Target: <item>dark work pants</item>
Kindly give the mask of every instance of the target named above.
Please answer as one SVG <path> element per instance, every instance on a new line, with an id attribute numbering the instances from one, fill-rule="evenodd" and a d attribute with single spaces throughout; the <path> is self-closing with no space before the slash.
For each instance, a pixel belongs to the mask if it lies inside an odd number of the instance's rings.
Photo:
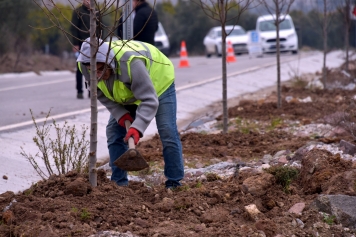
<path id="1" fill-rule="evenodd" d="M 78 63 L 77 65 L 76 76 L 76 85 L 77 93 L 83 93 L 83 76 L 78 67 Z"/>

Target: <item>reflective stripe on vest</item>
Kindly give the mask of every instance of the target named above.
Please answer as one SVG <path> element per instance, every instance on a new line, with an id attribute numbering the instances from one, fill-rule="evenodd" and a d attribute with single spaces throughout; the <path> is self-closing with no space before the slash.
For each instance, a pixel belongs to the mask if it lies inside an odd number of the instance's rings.
<path id="1" fill-rule="evenodd" d="M 121 40 L 112 42 L 112 46 L 111 48 L 114 52 L 119 66 L 117 73 L 123 81 L 132 81 L 130 66 L 131 61 L 135 58 L 139 58 L 145 60 L 145 65 L 158 97 L 174 82 L 174 68 L 170 60 L 165 56 L 156 48 L 152 45 L 137 41 L 121 41 Z M 135 99 L 132 92 L 124 83 L 119 80 L 114 80 L 113 94 L 111 95 L 104 81 L 100 80 L 98 83 L 98 88 L 103 92 L 105 96 L 111 100 L 121 104 L 140 104 L 141 101 Z"/>

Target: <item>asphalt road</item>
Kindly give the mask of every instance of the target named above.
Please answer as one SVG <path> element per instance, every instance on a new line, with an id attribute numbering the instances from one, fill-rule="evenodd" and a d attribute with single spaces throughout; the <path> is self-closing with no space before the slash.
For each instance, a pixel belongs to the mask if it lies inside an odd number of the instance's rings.
<path id="1" fill-rule="evenodd" d="M 81 100 L 76 99 L 75 78 L 75 74 L 68 72 L 48 72 L 41 75 L 35 75 L 30 73 L 7 75 L 0 75 L 0 132 L 6 128 L 10 127 L 15 128 L 19 125 L 32 124 L 31 109 L 36 120 L 45 118 L 48 113 L 52 116 L 74 115 L 81 111 L 90 110 L 90 101 L 85 92 L 85 99 Z M 188 57 L 190 68 L 178 68 L 180 58 L 173 58 L 171 59 L 176 68 L 176 86 L 177 90 L 185 88 L 201 83 L 221 78 L 222 72 L 222 63 L 221 58 L 214 57 L 210 58 L 202 57 Z M 237 62 L 227 64 L 227 74 L 232 75 L 242 71 L 250 70 L 259 67 L 275 64 L 276 60 L 275 55 L 266 55 L 260 58 L 250 57 L 247 55 L 237 56 Z M 298 55 L 293 55 L 289 53 L 281 56 L 282 62 L 302 58 L 306 54 Z M 99 107 L 102 104 L 98 103 Z"/>

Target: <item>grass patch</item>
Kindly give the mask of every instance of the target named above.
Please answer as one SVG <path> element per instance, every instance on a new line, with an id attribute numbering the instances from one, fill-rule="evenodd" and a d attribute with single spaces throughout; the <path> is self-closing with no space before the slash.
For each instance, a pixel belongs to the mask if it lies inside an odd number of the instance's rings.
<path id="1" fill-rule="evenodd" d="M 71 208 L 71 212 L 76 213 L 78 213 L 79 210 L 77 208 L 73 207 Z"/>
<path id="2" fill-rule="evenodd" d="M 254 121 L 245 120 L 239 117 L 236 117 L 235 119 L 235 123 L 236 129 L 240 132 L 244 134 L 248 134 L 252 131 L 256 132 L 259 131 L 259 126 L 258 122 Z"/>
<path id="3" fill-rule="evenodd" d="M 188 208 L 186 205 L 178 205 L 174 207 L 176 210 L 184 210 Z"/>
<path id="4" fill-rule="evenodd" d="M 250 132 L 250 128 L 246 127 L 241 127 L 243 128 L 240 128 L 241 133 L 245 134 L 249 134 Z"/>
<path id="5" fill-rule="evenodd" d="M 298 89 L 301 89 L 306 88 L 307 84 L 308 86 L 308 82 L 305 78 L 301 77 L 294 77 L 291 83 L 291 87 Z"/>
<path id="6" fill-rule="evenodd" d="M 288 166 L 273 166 L 265 170 L 266 172 L 272 174 L 276 178 L 276 182 L 282 186 L 285 193 L 289 193 L 290 192 L 289 190 L 291 182 L 295 179 L 296 179 L 299 173 L 299 170 L 295 168 Z"/>
<path id="7" fill-rule="evenodd" d="M 306 77 L 302 75 L 300 75 L 300 73 L 298 69 L 294 69 L 290 68 L 291 69 L 288 73 L 291 80 L 290 81 L 290 86 L 293 88 L 300 89 L 304 89 L 308 85 L 308 81 Z"/>
<path id="8" fill-rule="evenodd" d="M 72 207 L 71 210 L 71 212 L 75 214 L 75 216 L 79 216 L 82 221 L 86 221 L 86 220 L 90 219 L 91 215 L 91 213 L 85 208 L 81 209 L 81 211 L 79 211 L 79 209 L 75 207 Z"/>
<path id="9" fill-rule="evenodd" d="M 221 180 L 221 176 L 220 178 L 217 174 L 213 173 L 207 173 L 206 176 L 208 182 L 212 182 L 214 181 Z"/>
<path id="10" fill-rule="evenodd" d="M 283 124 L 283 120 L 280 118 L 272 118 L 271 123 L 269 129 L 271 129 L 271 130 L 276 128 L 277 127 L 278 127 Z"/>
<path id="11" fill-rule="evenodd" d="M 82 219 L 84 221 L 89 219 L 91 215 L 85 207 L 84 210 L 83 208 L 80 214 L 81 221 Z"/>
<path id="12" fill-rule="evenodd" d="M 26 196 L 32 195 L 35 188 L 35 186 L 36 188 L 38 184 L 36 183 L 34 184 L 32 184 L 31 187 L 23 192 Z"/>
<path id="13" fill-rule="evenodd" d="M 174 189 L 176 191 L 187 191 L 191 188 L 187 185 L 181 185 L 183 186 L 179 186 Z"/>
<path id="14" fill-rule="evenodd" d="M 335 222 L 336 217 L 334 215 L 330 215 L 326 213 L 323 213 L 323 220 L 326 224 L 331 225 L 333 225 Z"/>
<path id="15" fill-rule="evenodd" d="M 202 182 L 199 180 L 195 186 L 197 188 L 201 188 L 202 186 Z"/>

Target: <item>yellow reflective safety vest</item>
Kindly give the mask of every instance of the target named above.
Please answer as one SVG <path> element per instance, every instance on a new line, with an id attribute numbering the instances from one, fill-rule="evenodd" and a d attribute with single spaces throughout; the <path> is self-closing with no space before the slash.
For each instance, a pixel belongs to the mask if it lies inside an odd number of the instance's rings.
<path id="1" fill-rule="evenodd" d="M 161 52 L 155 47 L 146 43 L 138 41 L 133 41 L 119 40 L 117 41 L 113 41 L 110 48 L 114 51 L 116 60 L 118 63 L 117 73 L 123 81 L 132 81 L 130 68 L 130 64 L 133 59 L 138 58 L 145 60 L 145 65 L 148 72 L 158 97 L 163 94 L 174 81 L 174 67 L 171 61 Z M 113 95 L 111 95 L 104 81 L 100 80 L 97 86 L 104 94 L 108 98 L 120 104 L 138 104 L 142 101 L 137 100 L 133 102 L 129 103 L 134 97 L 132 91 L 124 85 L 126 84 L 119 80 L 114 80 Z"/>

